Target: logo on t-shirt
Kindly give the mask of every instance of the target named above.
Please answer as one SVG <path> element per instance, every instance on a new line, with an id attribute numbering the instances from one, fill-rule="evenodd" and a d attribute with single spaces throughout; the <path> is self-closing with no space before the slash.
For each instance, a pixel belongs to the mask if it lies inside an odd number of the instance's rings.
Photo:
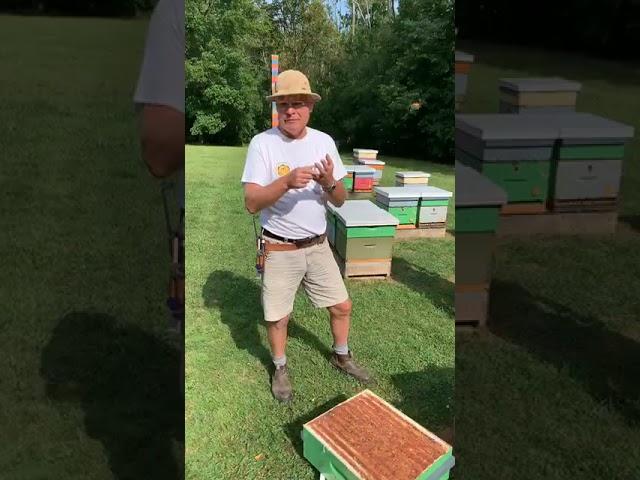
<path id="1" fill-rule="evenodd" d="M 290 167 L 285 163 L 279 163 L 277 167 L 277 173 L 279 177 L 281 177 L 286 175 L 291 172 L 290 171 Z"/>

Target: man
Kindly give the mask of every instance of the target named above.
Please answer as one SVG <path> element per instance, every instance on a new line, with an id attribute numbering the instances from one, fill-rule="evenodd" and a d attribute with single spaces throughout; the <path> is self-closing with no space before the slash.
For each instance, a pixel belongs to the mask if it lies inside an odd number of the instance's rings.
<path id="1" fill-rule="evenodd" d="M 175 177 L 176 200 L 182 220 L 184 216 L 184 146 L 185 142 L 184 59 L 185 44 L 184 25 L 184 0 L 159 0 L 151 17 L 148 29 L 143 60 L 134 97 L 134 101 L 140 116 L 140 136 L 143 159 L 150 173 L 157 178 Z M 170 301 L 174 328 L 183 334 L 184 324 L 184 225 L 181 221 L 176 231 L 172 233 L 172 272 Z M 184 359 L 182 355 L 179 381 L 180 389 L 184 386 L 183 364 Z"/>
<path id="2" fill-rule="evenodd" d="M 287 368 L 286 349 L 288 320 L 293 309 L 296 292 L 301 282 L 315 308 L 328 308 L 333 339 L 333 354 L 330 361 L 334 366 L 361 381 L 368 382 L 370 377 L 366 370 L 356 364 L 348 347 L 348 338 L 352 305 L 338 267 L 326 238 L 326 222 L 325 201 L 340 207 L 346 199 L 346 192 L 341 180 L 346 174 L 334 141 L 326 134 L 307 126 L 315 103 L 322 98 L 312 91 L 307 77 L 299 71 L 287 70 L 279 75 L 275 91 L 267 100 L 276 102 L 280 125 L 255 136 L 249 146 L 242 180 L 244 187 L 246 209 L 253 214 L 260 211 L 265 254 L 262 282 L 262 301 L 274 366 L 272 378 L 272 393 L 278 401 L 287 402 L 292 399 L 292 388 Z"/>

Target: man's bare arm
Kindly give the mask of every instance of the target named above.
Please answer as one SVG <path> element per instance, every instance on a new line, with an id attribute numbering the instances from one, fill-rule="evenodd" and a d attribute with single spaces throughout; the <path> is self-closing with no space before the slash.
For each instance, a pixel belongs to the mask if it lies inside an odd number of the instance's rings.
<path id="1" fill-rule="evenodd" d="M 327 200 L 337 207 L 341 207 L 344 203 L 347 197 L 347 193 L 342 180 L 336 182 L 336 188 L 331 192 L 326 192 Z"/>
<path id="2" fill-rule="evenodd" d="M 184 114 L 170 107 L 161 105 L 144 105 L 141 116 L 141 136 L 142 156 L 150 172 L 154 177 L 161 178 L 169 176 L 184 166 L 185 124 L 185 118 Z"/>
<path id="3" fill-rule="evenodd" d="M 245 206 L 249 213 L 254 214 L 265 208 L 272 206 L 291 188 L 304 188 L 312 179 L 312 167 L 300 167 L 293 170 L 288 174 L 279 178 L 270 184 L 265 186 L 261 186 L 254 183 L 247 183 L 244 188 L 245 194 Z"/>

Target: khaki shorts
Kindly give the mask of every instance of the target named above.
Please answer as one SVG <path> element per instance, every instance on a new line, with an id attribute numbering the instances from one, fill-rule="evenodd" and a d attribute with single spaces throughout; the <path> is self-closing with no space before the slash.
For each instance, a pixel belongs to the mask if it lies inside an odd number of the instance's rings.
<path id="1" fill-rule="evenodd" d="M 330 307 L 348 300 L 349 296 L 338 266 L 334 258 L 328 242 L 325 238 L 324 243 L 290 251 L 271 251 L 265 260 L 264 271 L 262 278 L 262 302 L 265 320 L 269 322 L 277 321 L 291 314 L 293 310 L 295 295 L 301 283 L 313 305 L 317 308 L 323 308 Z M 272 243 L 284 243 L 273 239 L 265 237 L 266 241 Z"/>

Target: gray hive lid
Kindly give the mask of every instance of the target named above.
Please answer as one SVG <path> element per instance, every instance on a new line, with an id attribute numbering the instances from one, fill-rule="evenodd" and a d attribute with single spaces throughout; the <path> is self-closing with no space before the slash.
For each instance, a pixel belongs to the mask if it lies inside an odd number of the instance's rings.
<path id="1" fill-rule="evenodd" d="M 503 189 L 500 188 L 486 177 L 475 170 L 457 161 L 455 165 L 456 185 L 456 207 L 477 206 L 487 206 L 502 205 L 507 202 L 507 196 Z"/>
<path id="2" fill-rule="evenodd" d="M 392 225 L 397 226 L 400 222 L 395 216 L 377 206 L 372 202 L 368 200 L 347 200 L 341 207 L 337 208 L 329 203 L 328 207 L 347 227 L 370 226 L 387 226 Z"/>
<path id="3" fill-rule="evenodd" d="M 365 165 L 344 165 L 345 168 L 347 172 L 351 172 L 362 173 L 367 174 L 367 173 L 371 174 L 375 174 L 375 169 L 371 167 L 369 167 Z"/>
<path id="4" fill-rule="evenodd" d="M 500 140 L 545 140 L 552 143 L 558 138 L 558 129 L 548 125 L 547 118 L 555 115 L 538 114 L 534 115 L 502 114 L 460 114 L 455 117 L 455 128 L 477 138 L 485 141 Z"/>
<path id="5" fill-rule="evenodd" d="M 630 126 L 599 116 L 588 113 L 571 112 L 573 113 L 554 114 L 553 124 L 557 124 L 559 131 L 558 136 L 562 139 L 590 139 L 594 138 L 603 139 L 619 139 L 622 141 L 632 138 L 634 134 L 634 128 Z"/>
<path id="6" fill-rule="evenodd" d="M 499 88 L 522 92 L 579 92 L 581 89 L 581 84 L 577 82 L 568 80 L 558 77 L 545 77 L 541 78 L 503 78 L 499 80 Z"/>
<path id="7" fill-rule="evenodd" d="M 440 199 L 451 198 L 453 195 L 453 193 L 449 191 L 433 186 L 427 185 L 406 185 L 404 186 L 395 188 L 401 188 L 417 192 L 420 196 L 421 199 Z"/>
<path id="8" fill-rule="evenodd" d="M 431 174 L 425 172 L 417 171 L 408 171 L 404 172 L 397 172 L 395 173 L 395 177 L 402 178 L 427 178 L 431 177 Z"/>
<path id="9" fill-rule="evenodd" d="M 404 187 L 374 187 L 374 191 L 376 194 L 389 199 L 390 200 L 402 201 L 403 200 L 414 200 L 417 202 L 420 198 L 420 192 L 418 191 L 408 189 Z"/>
<path id="10" fill-rule="evenodd" d="M 470 63 L 474 62 L 474 56 L 468 53 L 461 51 L 455 51 L 455 61 L 457 62 Z"/>

